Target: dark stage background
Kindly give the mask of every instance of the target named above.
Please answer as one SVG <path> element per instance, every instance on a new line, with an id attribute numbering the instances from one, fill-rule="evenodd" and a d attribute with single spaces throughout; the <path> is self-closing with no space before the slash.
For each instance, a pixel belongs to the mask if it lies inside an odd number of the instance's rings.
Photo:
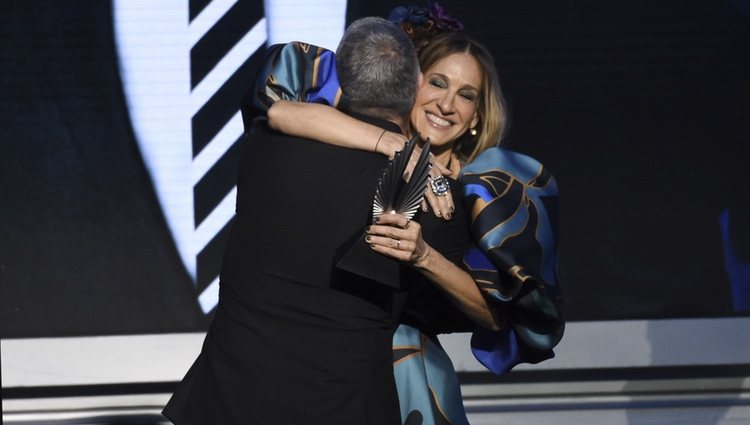
<path id="1" fill-rule="evenodd" d="M 440 2 L 493 52 L 513 116 L 507 143 L 512 148 L 536 157 L 554 172 L 561 190 L 561 239 L 562 281 L 569 321 L 745 316 L 750 309 L 750 188 L 747 163 L 750 158 L 750 2 L 721 0 L 602 2 L 490 1 L 446 1 Z M 135 140 L 118 70 L 110 3 L 99 1 L 4 1 L 0 7 L 0 258 L 0 324 L 3 338 L 199 331 L 208 323 L 197 302 L 201 286 L 184 270 Z M 387 14 L 396 1 L 350 1 L 347 18 Z M 227 193 L 226 180 L 232 180 L 236 151 L 225 157 L 215 191 Z M 248 61 L 233 82 L 237 109 L 254 63 Z M 241 1 L 240 13 L 256 16 L 259 9 Z M 220 255 L 212 254 L 208 268 L 217 271 Z M 192 17 L 207 2 L 190 2 Z M 212 193 L 210 179 L 199 190 Z"/>

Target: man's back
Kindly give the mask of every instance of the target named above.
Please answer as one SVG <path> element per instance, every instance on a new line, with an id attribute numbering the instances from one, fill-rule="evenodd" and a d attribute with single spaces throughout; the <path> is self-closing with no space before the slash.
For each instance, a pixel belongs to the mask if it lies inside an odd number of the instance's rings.
<path id="1" fill-rule="evenodd" d="M 369 217 L 375 187 L 387 161 L 379 154 L 345 149 L 275 133 L 260 124 L 248 140 L 240 169 L 237 213 L 222 265 L 219 305 L 201 353 L 164 413 L 177 424 L 222 423 L 282 424 L 299 423 L 335 425 L 355 423 L 387 425 L 401 423 L 392 368 L 391 341 L 403 293 L 335 269 L 335 261 L 343 249 L 361 235 Z"/>
<path id="2" fill-rule="evenodd" d="M 341 148 L 288 136 L 270 131 L 263 124 L 255 126 L 253 135 L 249 138 L 240 169 L 238 188 L 237 213 L 227 251 L 225 261 L 237 261 L 245 267 L 281 274 L 288 278 L 308 285 L 329 287 L 337 253 L 348 240 L 361 236 L 368 220 L 376 184 L 386 164 L 386 159 L 380 154 Z"/>

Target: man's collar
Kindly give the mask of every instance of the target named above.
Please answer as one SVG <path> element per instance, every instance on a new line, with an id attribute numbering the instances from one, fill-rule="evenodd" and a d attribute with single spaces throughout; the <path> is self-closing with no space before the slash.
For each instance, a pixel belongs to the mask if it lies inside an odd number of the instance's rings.
<path id="1" fill-rule="evenodd" d="M 386 120 L 381 118 L 378 118 L 367 115 L 354 112 L 345 112 L 349 115 L 357 119 L 368 123 L 384 129 L 390 131 L 402 134 L 402 130 L 399 125 L 391 121 Z"/>

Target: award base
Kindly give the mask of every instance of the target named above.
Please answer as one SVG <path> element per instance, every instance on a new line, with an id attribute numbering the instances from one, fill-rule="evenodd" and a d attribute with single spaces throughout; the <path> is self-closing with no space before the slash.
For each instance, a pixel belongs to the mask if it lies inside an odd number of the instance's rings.
<path id="1" fill-rule="evenodd" d="M 364 230 L 361 236 L 349 247 L 336 263 L 336 267 L 378 283 L 387 286 L 398 289 L 401 287 L 400 276 L 401 265 L 398 261 L 388 257 L 373 250 L 365 240 Z"/>

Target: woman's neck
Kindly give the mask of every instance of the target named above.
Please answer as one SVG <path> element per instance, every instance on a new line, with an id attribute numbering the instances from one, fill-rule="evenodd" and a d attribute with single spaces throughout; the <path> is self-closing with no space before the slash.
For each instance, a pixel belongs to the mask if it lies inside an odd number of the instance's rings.
<path id="1" fill-rule="evenodd" d="M 448 169 L 452 171 L 451 177 L 457 178 L 459 172 L 461 168 L 461 164 L 459 160 L 456 156 L 451 149 L 437 150 L 433 149 L 432 152 L 435 157 L 436 161 Z"/>
<path id="2" fill-rule="evenodd" d="M 444 166 L 448 167 L 448 166 L 451 161 L 451 154 L 452 154 L 451 150 L 447 149 L 442 151 L 436 151 L 434 148 L 432 151 L 435 157 L 435 160 Z"/>

